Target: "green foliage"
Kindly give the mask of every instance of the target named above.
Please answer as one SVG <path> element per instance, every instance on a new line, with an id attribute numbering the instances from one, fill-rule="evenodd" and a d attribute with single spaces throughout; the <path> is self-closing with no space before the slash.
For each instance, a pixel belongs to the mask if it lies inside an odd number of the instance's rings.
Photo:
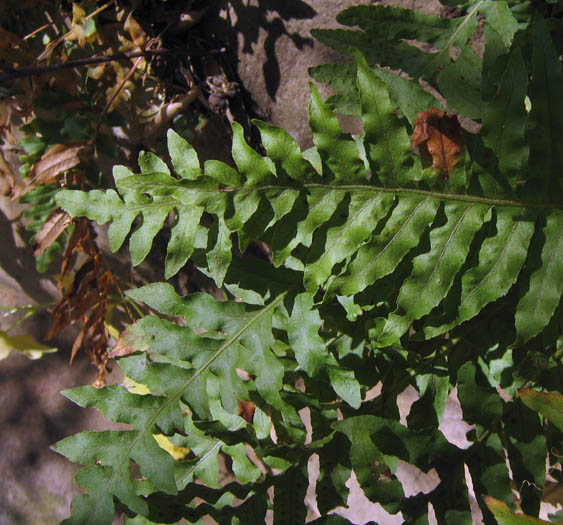
<path id="1" fill-rule="evenodd" d="M 154 283 L 127 293 L 159 314 L 145 316 L 128 328 L 113 351 L 125 375 L 147 386 L 154 395 L 139 396 L 118 387 L 72 389 L 64 394 L 82 406 L 97 407 L 111 420 L 132 425 L 130 430 L 79 434 L 59 442 L 54 449 L 85 466 L 77 480 L 87 493 L 74 499 L 71 523 L 110 523 L 117 501 L 137 523 L 195 521 L 208 514 L 221 523 L 262 523 L 269 504 L 269 489 L 273 487 L 274 523 L 304 523 L 308 461 L 317 454 L 321 468 L 316 490 L 321 523 L 347 522 L 327 513 L 347 502 L 346 482 L 352 469 L 367 497 L 410 523 L 427 523 L 428 503 L 432 504 L 439 523 L 472 523 L 464 471 L 467 465 L 486 524 L 500 511 L 482 496 L 493 496 L 509 515 L 515 507 L 506 457 L 525 513 L 538 516 L 549 444 L 560 458 L 561 442 L 557 428 L 542 426 L 538 412 L 560 424 L 545 403 L 515 396 L 521 386 L 561 393 L 561 328 L 563 196 L 558 160 L 563 110 L 556 96 L 562 69 L 548 23 L 527 4 L 483 1 L 466 2 L 467 15 L 449 20 L 384 6 L 359 6 L 340 13 L 339 21 L 362 30 L 317 31 L 317 38 L 354 57 L 353 64 L 315 70 L 315 78 L 328 78 L 347 91 L 341 101 L 362 119 L 364 133 L 354 138 L 340 129 L 336 115 L 312 85 L 310 120 L 315 148 L 304 155 L 287 131 L 256 121 L 267 155 L 262 157 L 245 142 L 241 126 L 233 125 L 233 167 L 213 160 L 200 167 L 195 150 L 172 130 L 167 137 L 173 171 L 153 153 L 139 155 L 140 174 L 119 166 L 114 169 L 115 191 L 59 191 L 56 203 L 71 214 L 109 225 L 110 248 L 117 251 L 128 239 L 133 265 L 147 257 L 156 234 L 170 223 L 165 272 L 171 278 L 191 258 L 225 293 L 222 301 L 202 293 L 180 297 L 168 283 Z M 465 133 L 465 158 L 445 177 L 411 150 L 410 139 L 416 113 L 438 105 L 416 80 L 423 79 L 442 92 L 458 113 L 479 120 L 479 133 Z M 455 386 L 465 421 L 473 426 L 468 450 L 451 445 L 439 429 L 448 395 Z M 440 483 L 430 492 L 407 497 L 395 472 L 400 460 L 439 475 Z M 157 446 L 152 434 L 163 434 L 192 453 L 184 460 L 175 461 Z M 396 397 L 410 384 L 420 393 L 404 425 L 400 421 Z M 240 254 L 256 239 L 269 245 L 272 264 L 248 260 Z M 482 59 L 468 46 L 481 14 L 487 46 Z M 237 481 L 219 483 L 219 457 L 228 457 Z M 427 52 L 406 43 L 405 38 L 430 43 L 437 51 Z M 399 77 L 374 64 L 404 69 L 414 80 Z M 302 420 L 303 409 L 311 415 L 311 439 Z M 450 55 L 452 45 L 463 50 L 455 62 Z M 246 417 L 241 407 L 250 403 L 256 412 Z M 379 395 L 365 397 L 378 384 Z"/>

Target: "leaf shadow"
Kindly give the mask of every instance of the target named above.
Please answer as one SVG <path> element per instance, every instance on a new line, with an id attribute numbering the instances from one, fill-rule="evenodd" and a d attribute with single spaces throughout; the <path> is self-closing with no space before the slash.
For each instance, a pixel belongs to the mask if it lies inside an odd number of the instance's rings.
<path id="1" fill-rule="evenodd" d="M 17 282 L 18 286 L 32 299 L 40 304 L 50 302 L 53 298 L 43 287 L 41 283 L 41 277 L 36 268 L 34 256 L 28 246 L 18 246 L 16 235 L 20 237 L 29 244 L 31 235 L 18 224 L 14 226 L 14 222 L 9 220 L 4 211 L 0 208 L 0 237 L 2 240 L 2 250 L 0 250 L 0 268 Z"/>
<path id="2" fill-rule="evenodd" d="M 266 59 L 262 67 L 267 92 L 271 99 L 275 100 L 280 84 L 281 75 L 280 66 L 276 53 L 276 44 L 284 35 L 290 39 L 299 51 L 306 46 L 313 47 L 313 39 L 290 30 L 287 23 L 291 20 L 303 20 L 312 18 L 318 13 L 303 0 L 288 0 L 281 2 L 274 0 L 261 0 L 258 5 L 248 5 L 251 3 L 241 0 L 222 0 L 215 3 L 214 16 L 209 17 L 211 27 L 218 40 L 224 40 L 226 34 L 228 40 L 232 67 L 236 70 L 239 61 L 236 53 L 238 42 L 242 39 L 240 50 L 243 54 L 255 54 L 255 46 L 260 40 L 260 28 L 266 32 L 266 37 L 263 44 Z M 230 10 L 233 20 L 226 20 L 218 15 L 220 11 L 225 9 Z"/>

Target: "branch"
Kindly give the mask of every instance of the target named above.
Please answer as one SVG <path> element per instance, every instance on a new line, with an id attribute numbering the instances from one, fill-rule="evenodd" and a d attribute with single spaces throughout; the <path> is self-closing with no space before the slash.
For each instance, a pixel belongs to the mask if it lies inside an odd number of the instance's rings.
<path id="1" fill-rule="evenodd" d="M 4 74 L 0 76 L 0 82 L 8 81 L 13 79 L 39 75 L 49 72 L 63 69 L 108 62 L 130 60 L 128 59 L 139 57 L 170 55 L 199 56 L 203 56 L 213 54 L 217 54 L 225 52 L 225 48 L 206 50 L 191 48 L 185 49 L 162 49 L 123 53 L 107 56 L 91 57 L 71 60 L 46 66 L 41 66 L 17 69 Z"/>

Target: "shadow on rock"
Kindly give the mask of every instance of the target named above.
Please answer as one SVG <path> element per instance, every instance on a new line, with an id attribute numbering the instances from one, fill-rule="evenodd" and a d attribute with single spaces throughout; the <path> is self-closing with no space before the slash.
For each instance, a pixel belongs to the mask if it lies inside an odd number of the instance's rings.
<path id="1" fill-rule="evenodd" d="M 16 281 L 17 285 L 32 299 L 38 303 L 45 303 L 50 302 L 53 298 L 42 286 L 41 282 L 41 277 L 36 270 L 35 259 L 29 246 L 18 247 L 16 234 L 23 238 L 29 237 L 27 232 L 23 231 L 16 233 L 13 225 L 1 208 L 0 211 L 0 239 L 2 239 L 2 248 L 0 251 L 0 268 L 9 276 Z"/>
<path id="2" fill-rule="evenodd" d="M 208 16 L 208 25 L 218 41 L 224 40 L 227 34 L 230 58 L 235 69 L 238 62 L 237 53 L 237 47 L 243 54 L 254 54 L 253 46 L 259 43 L 260 32 L 262 28 L 267 36 L 264 42 L 264 49 L 266 56 L 266 60 L 262 68 L 268 94 L 272 100 L 276 100 L 276 95 L 280 85 L 281 72 L 276 52 L 276 42 L 283 36 L 290 38 L 297 50 L 302 50 L 306 46 L 313 47 L 313 39 L 309 38 L 288 30 L 286 22 L 293 20 L 311 19 L 318 13 L 303 0 L 288 0 L 281 2 L 274 0 L 263 0 L 257 5 L 249 5 L 245 0 L 217 1 L 215 8 L 215 16 Z M 225 20 L 217 14 L 222 9 L 228 9 L 230 19 Z M 239 48 L 239 34 L 244 41 Z"/>

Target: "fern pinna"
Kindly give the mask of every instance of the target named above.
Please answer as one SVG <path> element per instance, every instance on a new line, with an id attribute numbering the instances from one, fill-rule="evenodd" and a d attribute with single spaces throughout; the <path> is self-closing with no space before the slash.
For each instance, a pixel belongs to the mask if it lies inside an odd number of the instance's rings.
<path id="1" fill-rule="evenodd" d="M 349 523 L 330 511 L 347 505 L 347 482 L 353 470 L 366 496 L 410 523 L 426 523 L 430 503 L 440 523 L 472 523 L 464 471 L 467 466 L 485 523 L 493 523 L 499 505 L 516 508 L 510 479 L 518 489 L 521 507 L 527 514 L 538 515 L 547 457 L 556 471 L 562 438 L 517 396 L 522 385 L 561 392 L 561 294 L 563 286 L 563 200 L 559 145 L 563 139 L 561 44 L 551 40 L 559 25 L 535 12 L 530 3 L 467 1 L 466 15 L 449 20 L 382 6 L 352 8 L 340 14 L 340 21 L 362 29 L 317 32 L 317 38 L 354 56 L 351 64 L 315 69 L 314 78 L 329 79 L 342 91 L 324 103 L 314 85 L 311 89 L 310 121 L 315 147 L 303 152 L 285 130 L 256 121 L 267 156 L 260 155 L 245 142 L 242 128 L 234 123 L 232 155 L 236 168 L 211 160 L 201 167 L 194 149 L 172 130 L 167 137 L 173 172 L 153 153 L 140 154 L 138 175 L 123 166 L 114 169 L 116 191 L 60 191 L 56 201 L 67 212 L 109 225 L 110 248 L 118 251 L 128 236 L 133 265 L 145 259 L 157 234 L 172 216 L 165 271 L 169 279 L 191 259 L 226 292 L 223 302 L 200 292 L 181 298 L 168 283 L 154 283 L 127 293 L 163 316 L 148 315 L 127 328 L 111 352 L 127 377 L 146 386 L 153 395 L 138 395 L 121 386 L 83 387 L 64 392 L 74 403 L 99 409 L 110 419 L 133 426 L 128 430 L 84 433 L 64 439 L 54 449 L 86 467 L 76 477 L 86 493 L 75 498 L 70 523 L 111 523 L 117 503 L 136 523 L 174 523 L 183 518 L 193 522 L 208 514 L 220 523 L 263 523 L 270 506 L 276 523 L 304 523 L 306 518 L 307 464 L 313 455 L 319 457 L 320 473 L 315 489 L 320 523 Z M 440 167 L 411 144 L 414 124 L 431 113 L 445 119 L 442 103 L 420 87 L 417 78 L 426 79 L 457 111 L 481 124 L 479 132 L 460 132 L 457 156 Z M 449 393 L 456 386 L 465 421 L 474 426 L 467 450 L 450 444 L 439 429 Z M 407 496 L 394 472 L 401 460 L 427 472 L 434 468 L 440 481 L 431 492 Z M 360 116 L 364 132 L 356 137 L 342 131 L 331 107 Z M 240 255 L 253 240 L 265 241 L 271 251 L 271 263 L 243 260 Z M 420 393 L 404 424 L 400 423 L 397 396 L 410 384 Z M 154 436 L 162 433 L 188 453 L 176 460 L 159 446 Z M 486 38 L 483 58 L 467 44 L 478 24 Z M 219 484 L 219 457 L 229 457 L 235 481 Z M 427 53 L 403 39 L 425 41 L 438 49 Z M 387 65 L 405 70 L 415 81 L 380 68 Z M 303 424 L 303 409 L 310 414 L 311 432 Z M 447 137 L 439 120 L 437 141 Z M 449 48 L 462 48 L 455 61 Z M 381 393 L 365 397 L 378 384 Z M 268 490 L 274 487 L 273 508 Z"/>

